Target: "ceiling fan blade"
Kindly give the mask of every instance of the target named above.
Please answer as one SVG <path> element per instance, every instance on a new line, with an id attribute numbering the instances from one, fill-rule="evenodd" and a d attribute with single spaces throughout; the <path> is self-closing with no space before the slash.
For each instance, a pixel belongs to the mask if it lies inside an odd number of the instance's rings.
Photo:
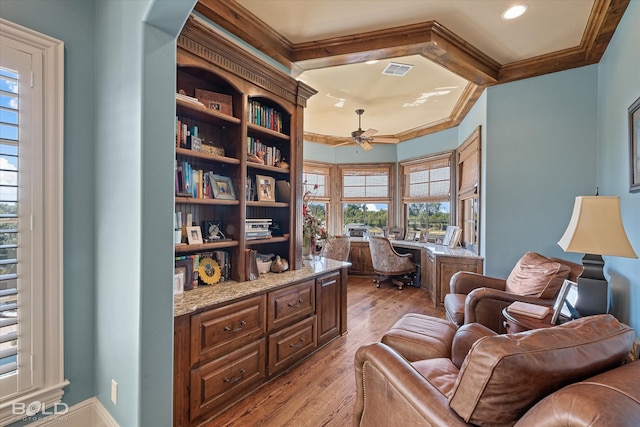
<path id="1" fill-rule="evenodd" d="M 385 137 L 373 137 L 371 140 L 371 142 L 378 143 L 398 143 L 399 141 L 399 139 L 397 138 Z"/>
<path id="2" fill-rule="evenodd" d="M 344 142 L 332 145 L 334 147 L 342 146 L 353 143 L 353 141 L 346 141 Z"/>
<path id="3" fill-rule="evenodd" d="M 366 138 L 370 137 L 378 132 L 378 130 L 370 128 L 363 132 L 360 136 L 362 138 Z"/>
<path id="4" fill-rule="evenodd" d="M 374 147 L 367 142 L 368 141 L 363 141 L 360 145 L 362 146 L 363 150 L 367 151 L 372 149 Z"/>

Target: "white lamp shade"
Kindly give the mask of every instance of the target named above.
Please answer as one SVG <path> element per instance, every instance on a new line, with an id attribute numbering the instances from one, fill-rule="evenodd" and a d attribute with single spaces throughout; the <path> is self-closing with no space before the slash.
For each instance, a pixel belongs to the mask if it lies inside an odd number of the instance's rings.
<path id="1" fill-rule="evenodd" d="M 558 243 L 564 251 L 598 255 L 603 255 L 638 258 L 628 239 L 623 226 L 620 208 L 620 199 L 616 196 L 580 196 L 575 199 L 574 209 L 568 227 Z"/>

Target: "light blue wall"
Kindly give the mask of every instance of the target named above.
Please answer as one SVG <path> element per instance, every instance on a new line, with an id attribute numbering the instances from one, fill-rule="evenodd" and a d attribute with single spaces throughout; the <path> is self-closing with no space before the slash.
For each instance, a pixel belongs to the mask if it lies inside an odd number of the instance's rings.
<path id="1" fill-rule="evenodd" d="M 629 193 L 629 143 L 627 109 L 640 95 L 640 5 L 640 1 L 631 1 L 599 66 L 598 84 L 597 149 L 597 181 L 602 194 L 620 196 L 623 223 L 630 241 L 636 253 L 640 256 L 640 193 Z M 632 259 L 616 257 L 605 257 L 606 273 L 609 277 L 612 289 L 613 313 L 622 321 L 640 331 L 640 259 Z"/>
<path id="2" fill-rule="evenodd" d="M 125 1 L 97 1 L 96 46 L 97 55 L 96 92 L 96 285 L 96 395 L 120 425 L 148 426 L 169 425 L 172 415 L 172 394 L 173 316 L 172 285 L 173 262 L 172 229 L 173 195 L 165 190 L 173 184 L 175 101 L 175 38 L 193 5 L 193 1 L 179 3 L 149 0 Z M 109 397 L 112 378 L 118 383 L 118 402 L 115 406 Z M 154 26 L 144 23 L 148 18 Z"/>
<path id="3" fill-rule="evenodd" d="M 91 1 L 61 0 L 0 0 L 0 17 L 64 41 L 65 46 L 64 135 L 64 335 L 64 362 L 65 376 L 72 383 L 65 389 L 64 402 L 72 405 L 94 396 L 94 373 L 95 369 L 94 330 L 95 295 L 94 276 L 95 209 L 93 204 L 94 184 L 94 151 L 95 58 L 94 53 L 95 2 Z"/>
<path id="4" fill-rule="evenodd" d="M 443 131 L 402 142 L 397 145 L 397 157 L 398 161 L 402 161 L 422 156 L 426 153 L 436 153 L 450 151 L 457 148 L 458 128 L 452 128 Z"/>
<path id="5" fill-rule="evenodd" d="M 487 119 L 484 151 L 486 162 L 482 165 L 485 171 L 484 194 L 485 221 L 484 225 L 485 273 L 499 277 L 506 277 L 520 257 L 529 250 L 549 256 L 556 256 L 576 261 L 580 258 L 577 254 L 565 254 L 557 243 L 567 226 L 576 196 L 595 193 L 596 181 L 597 89 L 597 66 L 594 65 L 487 88 Z"/>

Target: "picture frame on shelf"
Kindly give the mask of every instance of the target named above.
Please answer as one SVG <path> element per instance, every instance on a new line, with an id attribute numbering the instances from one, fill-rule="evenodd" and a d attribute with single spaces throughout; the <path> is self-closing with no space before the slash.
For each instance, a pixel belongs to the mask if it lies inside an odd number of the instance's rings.
<path id="1" fill-rule="evenodd" d="M 630 185 L 629 192 L 632 193 L 640 192 L 640 97 L 628 108 L 629 120 L 629 133 L 630 155 Z"/>
<path id="2" fill-rule="evenodd" d="M 442 245 L 446 246 L 450 246 L 451 239 L 453 236 L 454 231 L 457 227 L 458 226 L 453 226 L 449 225 L 451 226 L 447 226 L 446 230 L 445 235 L 442 241 Z"/>
<path id="3" fill-rule="evenodd" d="M 193 280 L 193 258 L 186 258 L 184 259 L 178 259 L 175 261 L 174 272 L 174 276 L 177 274 L 182 274 L 183 278 L 183 291 L 194 289 Z"/>
<path id="4" fill-rule="evenodd" d="M 452 233 L 448 246 L 452 249 L 458 246 L 461 237 L 462 231 L 462 229 L 456 226 Z"/>
<path id="5" fill-rule="evenodd" d="M 188 242 L 189 245 L 200 244 L 204 243 L 203 242 L 202 235 L 200 226 L 188 226 L 190 227 L 186 227 L 187 238 Z"/>
<path id="6" fill-rule="evenodd" d="M 272 176 L 256 175 L 256 184 L 258 197 L 258 201 L 267 202 L 275 202 L 275 180 Z"/>
<path id="7" fill-rule="evenodd" d="M 405 239 L 403 240 L 410 241 L 415 241 L 416 233 L 417 232 L 412 231 L 408 231 L 405 236 Z"/>
<path id="8" fill-rule="evenodd" d="M 231 178 L 224 176 L 212 174 L 210 176 L 213 193 L 213 197 L 216 199 L 229 200 L 236 200 L 236 196 Z"/>
<path id="9" fill-rule="evenodd" d="M 388 230 L 388 235 L 386 236 L 390 239 L 395 240 L 401 240 L 403 236 L 404 229 L 401 227 L 390 227 Z"/>

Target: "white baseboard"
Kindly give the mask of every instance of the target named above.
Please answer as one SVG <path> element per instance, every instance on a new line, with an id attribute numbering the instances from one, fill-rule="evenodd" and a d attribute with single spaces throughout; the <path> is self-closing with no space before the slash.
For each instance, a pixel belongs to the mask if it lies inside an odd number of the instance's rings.
<path id="1" fill-rule="evenodd" d="M 117 423 L 96 397 L 93 397 L 70 407 L 68 413 L 50 416 L 30 424 L 29 427 L 48 427 L 52 426 L 61 427 L 119 427 Z"/>

